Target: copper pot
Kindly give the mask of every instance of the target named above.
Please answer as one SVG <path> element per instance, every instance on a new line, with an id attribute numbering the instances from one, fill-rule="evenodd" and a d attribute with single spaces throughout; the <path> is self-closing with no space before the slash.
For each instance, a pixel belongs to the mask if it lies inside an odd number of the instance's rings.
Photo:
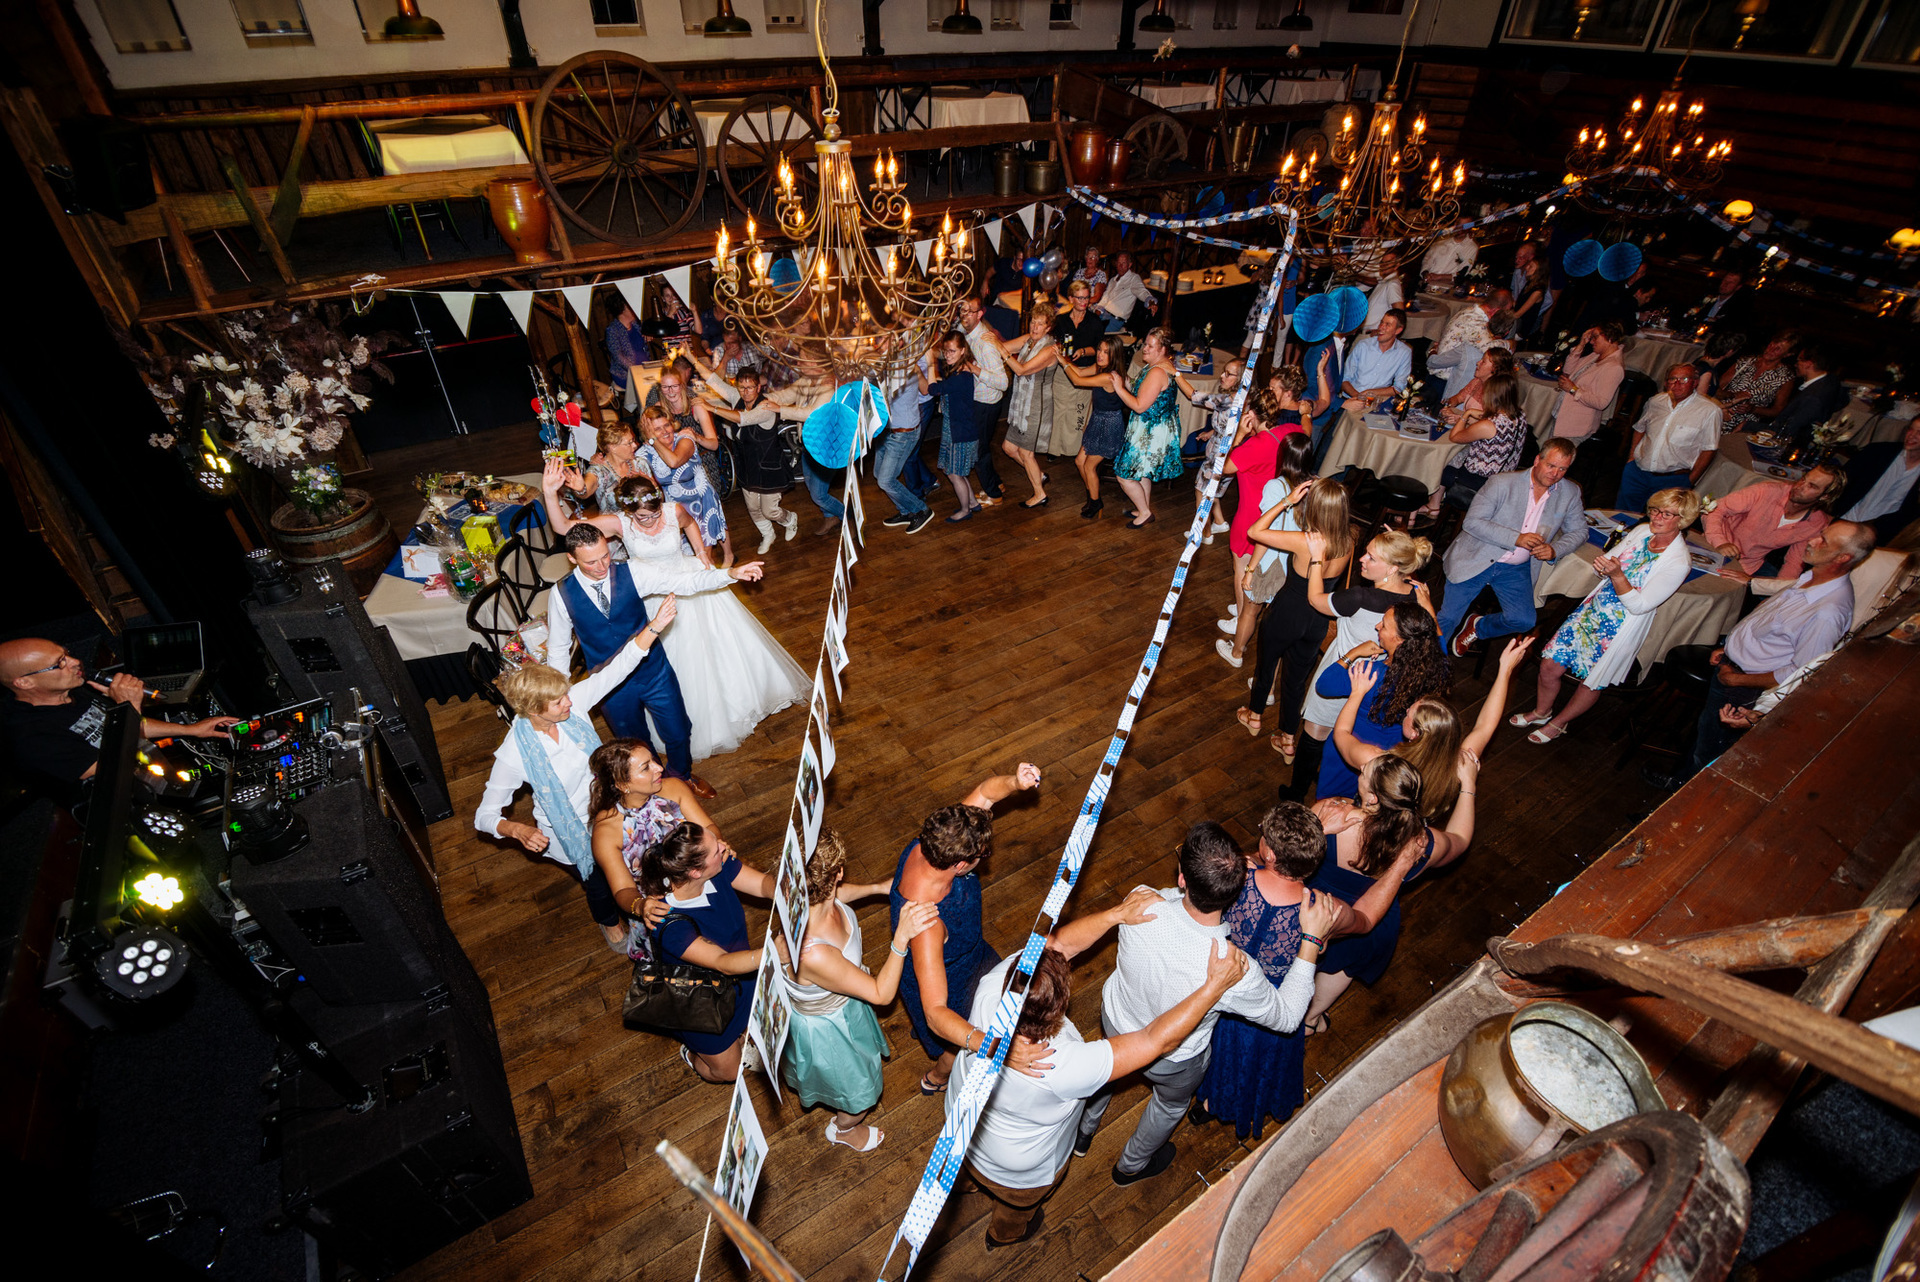
<path id="1" fill-rule="evenodd" d="M 1071 164 L 1071 177 L 1074 185 L 1088 185 L 1102 181 L 1107 171 L 1107 147 L 1109 136 L 1098 124 L 1082 123 L 1074 131 Z"/>
<path id="2" fill-rule="evenodd" d="M 537 180 L 496 178 L 488 182 L 485 189 L 489 210 L 496 227 L 521 264 L 552 262 L 554 257 L 547 248 L 551 219 L 551 213 L 545 189 Z"/>
<path id="3" fill-rule="evenodd" d="M 1061 189 L 1061 166 L 1057 160 L 1041 158 L 1026 161 L 1024 167 L 1024 188 L 1026 193 L 1041 196 L 1057 194 Z"/>
<path id="4" fill-rule="evenodd" d="M 1115 137 L 1109 141 L 1106 151 L 1106 181 L 1109 186 L 1117 186 L 1126 182 L 1131 160 L 1131 143 L 1123 137 Z"/>
<path id="5" fill-rule="evenodd" d="M 1510 1015 L 1491 1017 L 1475 1027 L 1454 1049 L 1443 1072 L 1439 1094 L 1439 1125 L 1450 1152 L 1463 1174 L 1477 1187 L 1484 1188 L 1501 1177 L 1496 1172 L 1506 1164 L 1541 1158 L 1566 1137 L 1586 1134 L 1589 1130 L 1557 1107 L 1517 1063 L 1510 1039 L 1515 1031 L 1529 1024 L 1553 1024 L 1587 1042 L 1624 1081 L 1636 1113 L 1666 1109 L 1646 1064 L 1628 1041 L 1609 1024 L 1578 1006 L 1542 1000 Z M 1597 1126 L 1619 1120 L 1609 1116 Z"/>

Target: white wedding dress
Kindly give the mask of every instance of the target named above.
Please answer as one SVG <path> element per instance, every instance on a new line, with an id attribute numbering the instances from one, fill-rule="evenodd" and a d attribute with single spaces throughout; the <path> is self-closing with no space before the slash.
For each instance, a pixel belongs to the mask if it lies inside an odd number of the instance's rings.
<path id="1" fill-rule="evenodd" d="M 811 679 L 729 587 L 677 597 L 678 615 L 661 638 L 677 676 L 692 725 L 691 754 L 695 762 L 736 750 L 763 718 L 810 697 Z M 650 535 L 622 515 L 622 538 L 631 559 L 685 561 L 685 568 L 697 568 L 698 560 L 686 553 L 675 504 L 667 503 L 657 530 Z M 664 599 L 659 595 L 644 598 L 650 618 Z"/>

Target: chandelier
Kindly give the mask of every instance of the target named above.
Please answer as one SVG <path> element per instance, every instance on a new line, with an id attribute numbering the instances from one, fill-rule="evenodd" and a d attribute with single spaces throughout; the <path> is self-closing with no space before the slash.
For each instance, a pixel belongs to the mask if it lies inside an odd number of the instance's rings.
<path id="1" fill-rule="evenodd" d="M 1587 180 L 1577 192 L 1583 202 L 1627 216 L 1665 213 L 1674 194 L 1689 201 L 1719 183 L 1732 144 L 1723 138 L 1709 143 L 1701 125 L 1705 104 L 1697 99 L 1685 107 L 1679 75 L 1648 109 L 1644 97 L 1635 97 L 1616 128 L 1584 127 L 1567 156 L 1568 181 Z"/>
<path id="2" fill-rule="evenodd" d="M 971 231 L 944 216 L 939 234 L 921 255 L 912 243 L 912 211 L 896 155 L 876 155 L 871 180 L 863 186 L 854 167 L 851 142 L 840 136 L 836 84 L 825 48 L 823 0 L 816 0 L 814 30 L 819 59 L 826 76 L 822 138 L 814 143 L 818 191 L 810 204 L 784 155 L 777 166 L 776 234 L 791 245 L 796 270 L 782 271 L 774 245 L 763 241 L 752 217 L 747 218 L 745 241 L 735 242 L 723 221 L 716 241 L 714 302 L 736 324 L 746 344 L 845 382 L 868 379 L 878 382 L 906 373 L 942 332 L 952 327 L 955 309 L 971 283 Z"/>
<path id="3" fill-rule="evenodd" d="M 1301 213 L 1297 251 L 1311 267 L 1330 269 L 1335 283 L 1363 274 L 1380 277 L 1396 274 L 1459 219 L 1459 192 L 1466 176 L 1463 162 L 1443 173 L 1440 158 L 1426 156 L 1426 118 L 1418 114 L 1403 132 L 1402 107 L 1391 84 L 1363 123 L 1358 104 L 1348 106 L 1338 135 L 1330 139 L 1324 158 L 1315 146 L 1303 161 L 1291 150 L 1282 161 L 1274 194 Z"/>

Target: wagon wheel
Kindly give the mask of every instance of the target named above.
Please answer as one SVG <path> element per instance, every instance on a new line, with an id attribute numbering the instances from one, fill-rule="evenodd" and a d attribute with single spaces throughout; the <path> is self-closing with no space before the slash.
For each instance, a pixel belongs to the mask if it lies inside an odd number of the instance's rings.
<path id="1" fill-rule="evenodd" d="M 796 194 L 811 208 L 817 177 L 813 144 L 819 136 L 804 106 L 784 96 L 767 94 L 749 97 L 728 115 L 719 132 L 718 166 L 723 186 L 735 206 L 764 226 L 773 223 L 779 161 L 784 154 L 795 176 Z"/>
<path id="2" fill-rule="evenodd" d="M 707 170 L 705 149 L 691 103 L 671 79 L 647 61 L 618 51 L 595 51 L 575 57 L 557 68 L 541 87 L 532 112 L 532 158 L 542 184 L 566 219 L 601 240 L 630 244 L 675 232 L 689 220 L 701 201 Z"/>
<path id="3" fill-rule="evenodd" d="M 1170 113 L 1156 112 L 1136 120 L 1123 135 L 1132 144 L 1135 163 L 1145 180 L 1155 180 L 1165 177 L 1174 162 L 1186 160 L 1188 139 L 1185 128 Z"/>

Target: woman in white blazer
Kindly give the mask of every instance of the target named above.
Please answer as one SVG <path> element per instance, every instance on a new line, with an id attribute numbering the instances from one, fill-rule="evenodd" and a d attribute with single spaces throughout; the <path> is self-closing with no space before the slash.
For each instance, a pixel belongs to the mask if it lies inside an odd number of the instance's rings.
<path id="1" fill-rule="evenodd" d="M 1528 741 L 1542 745 L 1565 734 L 1571 722 L 1594 705 L 1600 690 L 1621 680 L 1629 673 L 1639 648 L 1651 628 L 1654 612 L 1686 581 L 1691 559 L 1681 532 L 1699 516 L 1700 498 L 1689 489 L 1673 488 L 1656 493 L 1648 499 L 1647 522 L 1631 530 L 1612 552 L 1595 557 L 1591 564 L 1602 580 L 1565 622 L 1541 655 L 1536 710 L 1511 716 L 1510 725 L 1533 728 Z M 1553 711 L 1565 677 L 1570 674 L 1580 683 L 1558 716 Z"/>

